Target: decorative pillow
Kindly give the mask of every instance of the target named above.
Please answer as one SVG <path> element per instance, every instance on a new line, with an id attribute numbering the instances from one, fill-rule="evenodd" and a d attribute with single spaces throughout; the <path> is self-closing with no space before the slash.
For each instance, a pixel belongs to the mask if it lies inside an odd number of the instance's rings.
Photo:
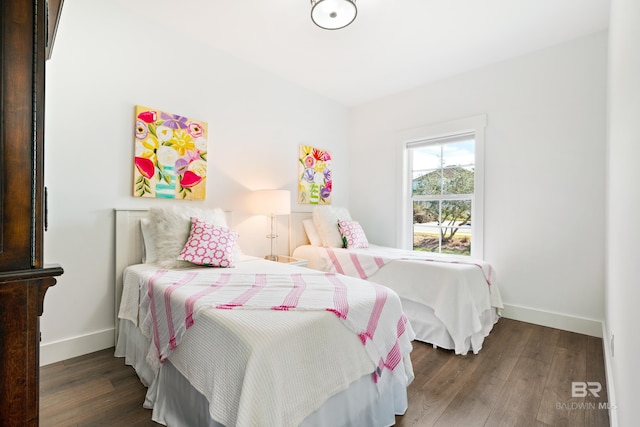
<path id="1" fill-rule="evenodd" d="M 214 267 L 233 267 L 234 263 L 234 247 L 238 237 L 238 233 L 227 228 L 214 225 L 195 217 L 191 218 L 191 229 L 189 237 L 180 254 L 177 259 L 187 261 L 193 264 Z"/>
<path id="2" fill-rule="evenodd" d="M 338 229 L 338 219 L 348 220 L 352 219 L 349 212 L 346 208 L 336 207 L 329 205 L 315 206 L 312 216 L 314 224 L 320 236 L 322 245 L 330 247 L 344 247 L 341 235 Z"/>
<path id="3" fill-rule="evenodd" d="M 311 245 L 316 246 L 321 246 L 322 242 L 317 230 L 312 219 L 303 220 L 303 226 L 307 236 Z"/>
<path id="4" fill-rule="evenodd" d="M 142 263 L 153 263 L 157 260 L 156 249 L 156 244 L 152 228 L 150 218 L 142 218 L 140 222 L 142 237 L 143 246 Z"/>
<path id="5" fill-rule="evenodd" d="M 154 263 L 163 268 L 178 268 L 191 266 L 191 264 L 177 259 L 189 237 L 191 224 L 191 217 L 197 217 L 209 223 L 222 227 L 227 227 L 225 212 L 218 208 L 212 209 L 204 209 L 188 206 L 173 206 L 158 208 L 150 208 L 148 212 L 148 217 L 150 221 L 150 228 L 152 239 L 155 243 L 155 259 Z"/>
<path id="6" fill-rule="evenodd" d="M 363 229 L 357 221 L 347 220 L 338 220 L 338 226 L 345 248 L 367 248 L 369 244 Z"/>

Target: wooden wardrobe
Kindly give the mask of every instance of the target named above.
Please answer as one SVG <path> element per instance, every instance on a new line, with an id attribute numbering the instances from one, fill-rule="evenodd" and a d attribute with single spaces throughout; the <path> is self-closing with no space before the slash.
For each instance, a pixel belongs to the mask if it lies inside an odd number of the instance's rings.
<path id="1" fill-rule="evenodd" d="M 3 80 L 0 89 L 0 354 L 0 426 L 38 426 L 39 397 L 39 348 L 40 340 L 39 317 L 42 313 L 44 296 L 48 288 L 54 285 L 63 271 L 59 265 L 43 265 L 43 238 L 46 220 L 46 193 L 43 181 L 45 68 L 45 61 L 50 54 L 62 0 L 50 1 L 48 5 L 46 0 L 0 0 L 0 72 Z"/>

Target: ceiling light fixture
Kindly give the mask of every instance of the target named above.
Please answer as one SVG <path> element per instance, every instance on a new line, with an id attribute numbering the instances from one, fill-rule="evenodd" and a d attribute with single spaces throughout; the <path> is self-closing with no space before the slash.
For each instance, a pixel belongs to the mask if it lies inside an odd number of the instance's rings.
<path id="1" fill-rule="evenodd" d="M 354 21 L 357 14 L 357 9 L 355 4 L 355 0 L 311 0 L 312 8 L 311 13 L 311 17 L 314 23 L 321 28 L 331 30 L 344 28 Z"/>

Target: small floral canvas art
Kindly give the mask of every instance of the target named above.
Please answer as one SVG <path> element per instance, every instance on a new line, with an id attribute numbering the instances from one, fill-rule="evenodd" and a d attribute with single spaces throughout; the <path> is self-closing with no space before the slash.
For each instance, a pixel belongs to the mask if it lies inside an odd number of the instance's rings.
<path id="1" fill-rule="evenodd" d="M 208 123 L 142 106 L 136 106 L 135 115 L 134 196 L 139 197 L 204 200 L 206 195 Z"/>
<path id="2" fill-rule="evenodd" d="M 299 155 L 299 174 L 298 203 L 303 204 L 331 204 L 332 185 L 331 166 L 331 155 L 328 151 L 312 147 L 312 146 L 301 145 Z"/>

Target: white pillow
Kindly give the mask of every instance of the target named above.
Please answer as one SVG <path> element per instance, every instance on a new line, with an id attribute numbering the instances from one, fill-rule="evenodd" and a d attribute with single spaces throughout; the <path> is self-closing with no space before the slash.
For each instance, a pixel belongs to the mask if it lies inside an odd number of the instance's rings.
<path id="1" fill-rule="evenodd" d="M 142 261 L 144 263 L 154 263 L 157 258 L 156 249 L 156 245 L 150 219 L 148 218 L 142 218 L 140 221 L 143 245 L 142 250 L 143 248 Z"/>
<path id="2" fill-rule="evenodd" d="M 314 224 L 320 236 L 321 240 L 323 246 L 343 248 L 343 242 L 338 227 L 338 219 L 348 220 L 352 219 L 348 209 L 341 207 L 336 207 L 331 205 L 315 206 L 312 216 Z"/>
<path id="3" fill-rule="evenodd" d="M 169 207 L 157 208 L 150 208 L 148 212 L 148 217 L 150 221 L 151 238 L 155 243 L 155 259 L 154 263 L 164 268 L 178 268 L 191 266 L 191 263 L 177 259 L 181 252 L 189 236 L 191 227 L 191 217 L 196 217 L 211 224 L 227 228 L 227 223 L 224 211 L 218 208 L 212 209 L 204 209 L 187 206 L 177 206 L 173 205 Z"/>
<path id="4" fill-rule="evenodd" d="M 313 219 L 307 219 L 302 222 L 307 236 L 311 245 L 316 246 L 322 246 L 322 241 L 314 224 Z"/>

